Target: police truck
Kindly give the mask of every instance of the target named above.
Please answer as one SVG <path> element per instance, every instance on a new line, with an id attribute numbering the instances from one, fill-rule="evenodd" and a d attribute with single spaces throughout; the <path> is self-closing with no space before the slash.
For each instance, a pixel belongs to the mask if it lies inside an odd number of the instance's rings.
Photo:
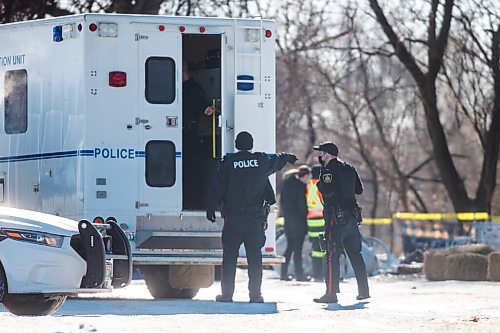
<path id="1" fill-rule="evenodd" d="M 214 266 L 220 265 L 222 258 L 221 239 L 222 219 L 213 224 L 205 219 L 204 194 L 220 160 L 226 155 L 234 153 L 234 141 L 237 133 L 244 130 L 254 135 L 254 150 L 273 154 L 275 150 L 275 27 L 273 21 L 261 19 L 178 17 L 154 15 L 84 14 L 0 25 L 0 136 L 0 205 L 37 211 L 78 220 L 84 219 L 97 223 L 113 219 L 124 230 L 130 242 L 134 266 L 142 271 L 149 290 L 155 298 L 194 297 L 199 289 L 210 286 L 214 280 Z M 201 116 L 196 123 L 196 139 L 200 146 L 196 159 L 187 158 L 190 146 L 182 141 L 187 127 L 183 123 L 183 62 L 189 67 L 189 73 L 201 86 L 217 112 Z M 266 245 L 262 249 L 264 263 L 276 263 L 274 216 L 270 214 Z M 243 248 L 238 263 L 246 264 Z"/>

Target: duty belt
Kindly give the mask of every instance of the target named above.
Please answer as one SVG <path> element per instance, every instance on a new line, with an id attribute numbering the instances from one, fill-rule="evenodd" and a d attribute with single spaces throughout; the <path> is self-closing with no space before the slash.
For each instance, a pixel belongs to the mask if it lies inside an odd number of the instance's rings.
<path id="1" fill-rule="evenodd" d="M 264 206 L 260 205 L 242 205 L 240 206 L 236 206 L 224 207 L 224 210 L 229 213 L 238 212 L 257 212 L 262 210 Z"/>

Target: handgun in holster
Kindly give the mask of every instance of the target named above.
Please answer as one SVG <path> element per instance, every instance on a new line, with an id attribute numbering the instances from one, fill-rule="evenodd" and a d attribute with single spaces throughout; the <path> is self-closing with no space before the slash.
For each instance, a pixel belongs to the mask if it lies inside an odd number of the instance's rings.
<path id="1" fill-rule="evenodd" d="M 335 215 L 336 219 L 335 220 L 335 224 L 342 224 L 340 225 L 346 224 L 347 220 L 346 222 L 344 211 L 343 209 L 339 207 L 335 207 L 334 210 Z"/>
<path id="2" fill-rule="evenodd" d="M 358 205 L 356 205 L 353 210 L 353 214 L 355 218 L 357 224 L 359 225 L 363 222 L 362 215 L 362 207 L 361 207 Z"/>
<path id="3" fill-rule="evenodd" d="M 262 208 L 261 209 L 261 214 L 260 214 L 262 218 L 262 222 L 266 223 L 268 221 L 268 217 L 270 213 L 271 209 L 271 205 L 266 202 L 265 202 Z"/>
<path id="4" fill-rule="evenodd" d="M 320 233 L 318 237 L 319 237 L 319 246 L 321 251 L 326 252 L 327 250 L 327 241 L 326 237 L 324 233 Z"/>

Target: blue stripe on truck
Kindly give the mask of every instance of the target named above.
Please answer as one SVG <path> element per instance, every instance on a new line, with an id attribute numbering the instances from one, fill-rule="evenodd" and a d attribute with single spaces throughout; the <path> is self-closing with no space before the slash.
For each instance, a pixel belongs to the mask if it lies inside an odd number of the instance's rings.
<path id="1" fill-rule="evenodd" d="M 0 163 L 17 162 L 24 161 L 43 160 L 61 158 L 82 156 L 85 157 L 95 157 L 95 149 L 83 149 L 81 150 L 75 150 L 56 152 L 45 153 L 31 154 L 20 155 L 8 156 L 0 157 Z M 134 150 L 134 158 L 141 158 L 145 157 L 145 151 Z M 182 152 L 176 152 L 176 157 L 178 158 L 182 157 Z"/>

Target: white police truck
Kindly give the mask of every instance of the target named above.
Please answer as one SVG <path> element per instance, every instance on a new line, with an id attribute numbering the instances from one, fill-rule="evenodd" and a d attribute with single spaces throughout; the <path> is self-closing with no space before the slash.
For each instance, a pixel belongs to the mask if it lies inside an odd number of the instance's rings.
<path id="1" fill-rule="evenodd" d="M 142 270 L 148 287 L 154 298 L 193 297 L 200 288 L 211 286 L 214 279 L 214 266 L 221 263 L 221 218 L 213 225 L 205 219 L 203 195 L 221 157 L 234 152 L 234 136 L 243 129 L 254 135 L 254 151 L 275 152 L 275 24 L 269 20 L 102 14 L 84 14 L 72 16 L 0 25 L 0 96 L 0 205 L 33 210 L 78 220 L 83 219 L 95 222 L 115 219 L 130 239 L 134 265 Z M 183 62 L 188 65 L 190 74 L 203 88 L 207 97 L 217 109 L 217 114 L 200 117 L 196 123 L 196 139 L 200 147 L 194 158 L 189 158 L 190 145 L 183 144 L 186 127 L 183 123 Z M 263 254 L 265 263 L 276 262 L 274 218 L 271 214 Z M 245 263 L 243 251 L 239 263 Z"/>

